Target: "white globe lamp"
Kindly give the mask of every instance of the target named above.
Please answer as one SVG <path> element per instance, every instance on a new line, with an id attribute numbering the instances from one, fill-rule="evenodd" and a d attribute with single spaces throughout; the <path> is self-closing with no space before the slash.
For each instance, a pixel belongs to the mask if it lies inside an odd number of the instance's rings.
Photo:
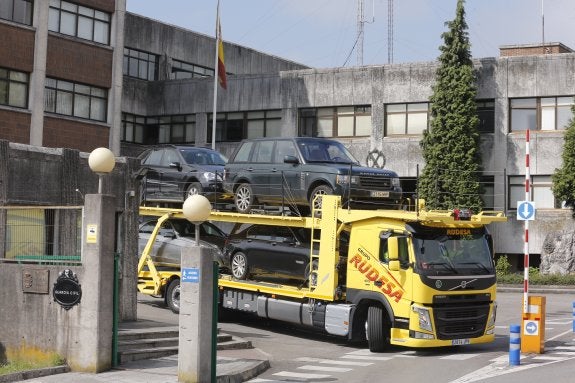
<path id="1" fill-rule="evenodd" d="M 91 170 L 96 173 L 99 177 L 98 192 L 100 195 L 102 192 L 102 184 L 103 186 L 102 176 L 111 172 L 115 165 L 115 157 L 113 153 L 110 149 L 104 147 L 100 147 L 93 150 L 90 154 L 88 159 L 88 163 Z"/>
<path id="2" fill-rule="evenodd" d="M 199 247 L 199 226 L 202 222 L 206 221 L 209 217 L 211 212 L 211 204 L 208 199 L 204 196 L 197 194 L 188 197 L 183 204 L 182 210 L 183 214 L 187 220 L 195 224 L 195 231 L 196 243 Z"/>

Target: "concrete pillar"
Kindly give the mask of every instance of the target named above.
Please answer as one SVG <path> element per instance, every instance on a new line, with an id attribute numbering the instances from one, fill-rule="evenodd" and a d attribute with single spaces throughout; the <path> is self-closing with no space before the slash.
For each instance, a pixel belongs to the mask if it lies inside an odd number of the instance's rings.
<path id="1" fill-rule="evenodd" d="M 82 263 L 86 271 L 81 281 L 82 291 L 82 301 L 78 306 L 79 314 L 76 332 L 71 338 L 76 340 L 69 344 L 67 357 L 68 363 L 72 370 L 95 373 L 111 369 L 112 353 L 113 306 L 113 294 L 115 226 L 115 197 L 111 195 L 93 194 L 87 194 L 85 198 L 82 244 Z"/>
<path id="2" fill-rule="evenodd" d="M 212 363 L 211 356 L 212 332 L 213 310 L 213 259 L 210 251 L 197 245 L 182 249 L 181 264 L 182 276 L 180 288 L 179 341 L 178 374 L 178 381 L 188 383 L 210 383 Z"/>
<path id="3" fill-rule="evenodd" d="M 44 99 L 44 93 L 46 73 L 47 52 L 48 32 L 49 6 L 50 1 L 34 1 L 34 17 L 33 24 L 36 29 L 34 49 L 34 64 L 30 84 L 30 102 L 29 109 L 31 110 L 30 145 L 39 146 L 43 146 Z"/>

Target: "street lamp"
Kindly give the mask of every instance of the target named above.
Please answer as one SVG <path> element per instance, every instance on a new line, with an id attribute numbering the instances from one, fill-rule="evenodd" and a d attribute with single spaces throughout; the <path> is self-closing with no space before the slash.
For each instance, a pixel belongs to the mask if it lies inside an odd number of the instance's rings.
<path id="1" fill-rule="evenodd" d="M 88 161 L 90 169 L 94 172 L 99 176 L 98 190 L 98 194 L 102 194 L 103 184 L 103 176 L 111 172 L 115 165 L 115 157 L 112 151 L 105 147 L 101 147 L 95 149 L 90 153 Z"/>
<path id="2" fill-rule="evenodd" d="M 190 196 L 184 201 L 182 209 L 183 214 L 187 220 L 195 224 L 195 229 L 196 245 L 199 246 L 200 245 L 199 238 L 199 227 L 201 223 L 207 220 L 211 212 L 211 205 L 208 199 L 204 196 L 197 194 Z"/>

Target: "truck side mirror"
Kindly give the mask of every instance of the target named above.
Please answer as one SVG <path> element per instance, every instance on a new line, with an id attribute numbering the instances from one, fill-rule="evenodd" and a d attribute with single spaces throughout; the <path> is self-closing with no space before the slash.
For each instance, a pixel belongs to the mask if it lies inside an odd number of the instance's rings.
<path id="1" fill-rule="evenodd" d="M 399 257 L 398 252 L 398 237 L 393 237 L 393 236 L 388 238 L 388 245 L 389 265 L 389 269 L 392 271 L 399 271 L 400 267 Z"/>

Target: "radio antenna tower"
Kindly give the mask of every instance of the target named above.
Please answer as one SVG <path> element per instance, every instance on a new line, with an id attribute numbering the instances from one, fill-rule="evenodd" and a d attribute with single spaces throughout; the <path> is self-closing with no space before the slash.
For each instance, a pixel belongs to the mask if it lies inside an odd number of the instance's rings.
<path id="1" fill-rule="evenodd" d="M 388 0 L 388 64 L 394 63 L 393 62 L 393 8 L 393 0 Z"/>
<path id="2" fill-rule="evenodd" d="M 372 16 L 372 20 L 370 21 L 365 20 L 364 7 L 364 0 L 357 0 L 357 32 L 356 43 L 357 63 L 358 67 L 363 65 L 363 54 L 364 32 L 364 23 L 374 23 L 374 4 L 375 0 L 373 0 L 372 7 L 373 5 Z"/>

